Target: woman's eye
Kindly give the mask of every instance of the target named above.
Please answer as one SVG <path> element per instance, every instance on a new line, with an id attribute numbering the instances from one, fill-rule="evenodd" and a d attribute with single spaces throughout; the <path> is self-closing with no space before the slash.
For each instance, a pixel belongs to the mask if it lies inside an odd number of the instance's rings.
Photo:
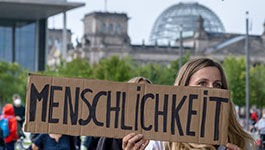
<path id="1" fill-rule="evenodd" d="M 199 82 L 198 85 L 201 86 L 206 86 L 206 82 L 202 81 L 204 82 Z"/>
<path id="2" fill-rule="evenodd" d="M 216 88 L 221 88 L 222 87 L 221 83 L 214 83 L 213 87 Z"/>

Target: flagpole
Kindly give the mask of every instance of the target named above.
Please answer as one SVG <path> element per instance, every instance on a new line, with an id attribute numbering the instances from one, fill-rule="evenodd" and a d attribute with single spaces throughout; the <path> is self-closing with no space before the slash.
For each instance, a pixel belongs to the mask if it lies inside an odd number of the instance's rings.
<path id="1" fill-rule="evenodd" d="M 246 94 L 246 128 L 248 132 L 249 130 L 249 52 L 248 37 L 249 34 L 248 31 L 249 33 L 248 28 L 249 21 L 248 18 L 248 11 L 246 11 L 246 31 L 245 46 L 246 63 L 246 92 L 245 90 Z"/>

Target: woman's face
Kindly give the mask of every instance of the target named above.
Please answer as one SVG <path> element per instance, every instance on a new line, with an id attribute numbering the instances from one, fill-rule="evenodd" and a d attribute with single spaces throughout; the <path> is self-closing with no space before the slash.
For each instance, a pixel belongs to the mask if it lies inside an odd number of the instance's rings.
<path id="1" fill-rule="evenodd" d="M 190 79 L 188 87 L 189 86 L 198 86 L 214 88 L 221 88 L 222 86 L 221 75 L 219 69 L 216 67 L 206 67 L 204 68 L 203 68 L 193 74 Z"/>

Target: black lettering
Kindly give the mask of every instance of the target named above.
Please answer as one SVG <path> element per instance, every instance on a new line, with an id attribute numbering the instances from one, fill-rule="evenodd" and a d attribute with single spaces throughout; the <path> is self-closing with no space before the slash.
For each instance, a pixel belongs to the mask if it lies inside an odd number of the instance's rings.
<path id="1" fill-rule="evenodd" d="M 168 94 L 165 94 L 164 97 L 164 106 L 163 111 L 159 111 L 158 108 L 159 110 L 159 94 L 156 94 L 156 98 L 155 111 L 155 122 L 154 129 L 155 127 L 155 132 L 158 132 L 158 115 L 162 115 L 163 117 L 163 132 L 166 132 L 167 130 L 167 121 L 168 105 Z"/>
<path id="2" fill-rule="evenodd" d="M 70 113 L 71 123 L 72 125 L 76 125 L 77 123 L 78 116 L 79 100 L 80 88 L 78 87 L 76 88 L 75 101 L 75 107 L 73 111 L 73 108 L 71 95 L 71 91 L 70 87 L 66 87 L 65 92 L 64 110 L 63 124 L 67 124 L 68 116 L 68 103 L 69 101 Z"/>
<path id="3" fill-rule="evenodd" d="M 210 101 L 216 101 L 216 106 L 215 121 L 214 136 L 214 141 L 217 141 L 219 138 L 219 121 L 220 115 L 221 103 L 224 102 L 228 103 L 228 99 L 227 98 L 215 97 L 210 97 L 210 99 L 209 97 Z"/>
<path id="4" fill-rule="evenodd" d="M 36 111 L 36 104 L 37 100 L 40 101 L 42 100 L 40 99 L 43 99 L 42 106 L 42 113 L 41 120 L 44 122 L 46 122 L 47 108 L 48 97 L 49 91 L 49 84 L 46 84 L 40 93 L 38 91 L 33 83 L 31 85 L 30 98 L 30 102 L 29 113 L 30 117 L 29 115 L 29 121 L 35 121 Z"/>
<path id="5" fill-rule="evenodd" d="M 141 101 L 141 125 L 142 129 L 146 130 L 147 131 L 151 130 L 152 129 L 152 125 L 150 125 L 147 127 L 145 126 L 144 121 L 144 107 L 147 99 L 149 98 L 154 99 L 154 95 L 150 93 L 149 93 L 145 95 L 144 95 Z"/>
<path id="6" fill-rule="evenodd" d="M 126 94 L 125 92 L 122 92 L 122 107 L 121 122 L 121 129 L 126 130 L 132 130 L 132 127 L 130 126 L 125 125 L 125 108 Z"/>
<path id="7" fill-rule="evenodd" d="M 115 128 L 118 128 L 119 115 L 120 107 L 120 96 L 121 92 L 119 90 L 116 94 L 116 107 L 111 107 L 111 91 L 108 91 L 107 100 L 107 104 L 106 119 L 106 127 L 108 128 L 110 127 L 110 123 L 111 115 L 110 116 L 111 111 L 115 111 Z"/>
<path id="8" fill-rule="evenodd" d="M 136 106 L 135 117 L 135 131 L 139 130 L 138 129 L 138 118 L 139 106 L 140 94 L 137 94 Z"/>
<path id="9" fill-rule="evenodd" d="M 191 131 L 190 130 L 191 119 L 192 115 L 196 115 L 197 113 L 197 111 L 193 110 L 192 111 L 193 100 L 198 98 L 198 95 L 190 94 L 189 97 L 188 113 L 187 123 L 186 130 L 186 134 L 191 136 L 195 136 L 195 132 Z"/>
<path id="10" fill-rule="evenodd" d="M 183 96 L 182 100 L 180 102 L 176 108 L 176 96 L 177 95 L 173 94 L 172 101 L 172 114 L 171 129 L 171 134 L 174 135 L 175 133 L 175 119 L 176 121 L 180 136 L 183 136 L 184 135 L 181 124 L 179 116 L 179 111 L 183 105 L 187 97 L 188 96 Z"/>
<path id="11" fill-rule="evenodd" d="M 58 101 L 56 104 L 54 101 L 54 91 L 56 90 L 60 90 L 61 92 L 62 88 L 61 86 L 51 86 L 50 99 L 49 108 L 48 123 L 58 123 L 59 121 L 59 119 L 57 118 L 52 118 L 53 112 L 53 107 L 58 107 L 59 105 Z"/>
<path id="12" fill-rule="evenodd" d="M 204 97 L 203 106 L 202 118 L 201 127 L 201 133 L 200 137 L 204 137 L 205 131 L 205 125 L 206 117 L 207 103 L 207 97 Z M 208 95 L 208 91 L 204 91 L 204 95 Z"/>
<path id="13" fill-rule="evenodd" d="M 141 86 L 137 86 L 137 91 L 140 91 L 141 90 Z"/>
<path id="14" fill-rule="evenodd" d="M 81 98 L 84 102 L 88 108 L 89 111 L 88 116 L 86 120 L 80 119 L 79 120 L 79 124 L 83 126 L 87 125 L 91 120 L 91 113 L 93 110 L 92 111 L 92 106 L 91 105 L 85 97 L 85 94 L 88 92 L 92 93 L 94 92 L 90 89 L 84 89 L 81 94 Z"/>
<path id="15" fill-rule="evenodd" d="M 97 126 L 104 126 L 104 123 L 103 122 L 99 122 L 96 118 L 96 108 L 98 101 L 101 96 L 106 96 L 107 94 L 107 92 L 106 91 L 102 91 L 98 93 L 97 93 L 94 98 L 93 101 L 92 106 L 92 110 L 93 110 L 91 114 L 94 122 Z"/>

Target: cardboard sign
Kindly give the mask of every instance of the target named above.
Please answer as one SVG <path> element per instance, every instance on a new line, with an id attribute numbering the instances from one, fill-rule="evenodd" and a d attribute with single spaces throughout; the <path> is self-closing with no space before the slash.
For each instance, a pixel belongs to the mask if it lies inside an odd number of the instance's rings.
<path id="1" fill-rule="evenodd" d="M 199 143 L 223 145 L 227 144 L 227 139 L 229 111 L 230 107 L 228 103 L 229 99 L 229 91 L 225 90 L 206 88 L 156 85 L 115 82 L 87 79 L 57 77 L 37 75 L 30 74 L 28 81 L 26 107 L 26 116 L 25 131 L 36 133 L 55 133 L 71 135 L 94 136 L 101 136 L 117 138 L 122 138 L 131 132 L 142 133 L 146 139 L 165 141 L 173 141 Z"/>

